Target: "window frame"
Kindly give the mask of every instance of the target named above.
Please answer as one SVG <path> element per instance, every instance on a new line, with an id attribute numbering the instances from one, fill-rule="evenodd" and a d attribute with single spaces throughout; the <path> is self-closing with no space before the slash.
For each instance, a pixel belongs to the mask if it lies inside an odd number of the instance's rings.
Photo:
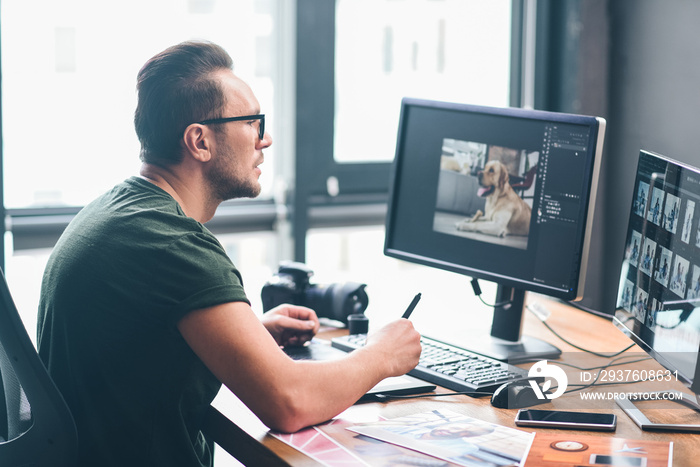
<path id="1" fill-rule="evenodd" d="M 338 163 L 334 157 L 335 73 L 335 40 L 336 0 L 297 0 L 296 135 L 296 185 L 291 209 L 293 222 L 294 260 L 304 262 L 306 255 L 306 233 L 309 229 L 337 225 L 334 219 L 344 218 L 342 225 L 371 225 L 384 224 L 389 191 L 392 162 Z M 525 23 L 526 0 L 511 0 L 511 49 L 510 106 L 522 106 L 523 80 L 523 33 L 528 30 Z M 338 193 L 329 193 L 329 179 L 338 189 Z"/>
<path id="2" fill-rule="evenodd" d="M 2 93 L 0 93 L 0 215 L 3 220 L 2 233 L 12 233 L 11 251 L 6 251 L 9 243 L 5 241 L 0 243 L 0 269 L 5 270 L 7 259 L 15 251 L 49 248 L 53 247 L 69 223 L 84 206 L 28 208 L 9 208 L 5 207 L 4 186 L 4 154 L 2 116 Z M 286 217 L 286 206 L 272 198 L 245 199 L 226 201 L 219 206 L 213 219 L 205 224 L 215 234 L 224 234 L 263 231 L 274 231 L 282 218 Z M 278 45 L 281 49 L 279 62 L 275 64 L 278 74 L 283 75 L 289 72 L 284 68 L 290 66 L 286 58 L 293 49 L 288 40 L 294 35 L 287 24 L 277 24 L 280 30 L 277 36 Z M 278 0 L 277 18 L 295 14 L 295 5 L 291 2 Z M 276 106 L 281 109 L 280 119 L 289 118 L 291 111 L 280 106 Z M 291 152 L 292 146 L 288 144 L 280 147 L 280 153 Z M 279 96 L 289 89 L 285 82 L 282 90 L 276 94 Z M 2 47 L 0 42 L 0 64 Z M 288 134 L 286 127 L 281 130 Z M 276 97 L 278 103 L 282 97 Z M 294 22 L 289 20 L 290 27 Z"/>
<path id="3" fill-rule="evenodd" d="M 296 40 L 292 89 L 285 82 L 280 92 L 292 91 L 294 95 L 291 130 L 285 134 L 294 143 L 287 145 L 293 164 L 285 156 L 291 188 L 286 199 L 233 200 L 222 204 L 208 226 L 216 233 L 228 233 L 276 230 L 285 219 L 291 219 L 292 256 L 295 261 L 306 261 L 306 232 L 312 228 L 384 224 L 392 162 L 338 163 L 334 157 L 335 44 L 336 0 L 296 0 L 295 5 L 285 2 L 285 14 L 295 14 L 292 37 Z M 5 209 L 3 189 L 2 114 L 0 105 L 0 214 L 4 220 L 3 232 L 12 232 L 15 250 L 52 247 L 74 215 L 83 207 L 23 209 Z M 523 82 L 523 37 L 526 30 L 525 6 L 534 0 L 512 0 L 510 105 L 520 107 Z M 0 246 L 0 265 L 4 270 L 6 253 L 4 240 Z M 329 179 L 338 184 L 339 193 L 329 194 Z"/>

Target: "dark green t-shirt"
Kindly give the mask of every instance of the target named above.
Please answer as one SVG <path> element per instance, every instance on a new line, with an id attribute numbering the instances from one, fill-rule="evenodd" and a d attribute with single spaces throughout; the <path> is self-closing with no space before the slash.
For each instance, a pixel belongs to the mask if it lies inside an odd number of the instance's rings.
<path id="1" fill-rule="evenodd" d="M 176 323 L 190 311 L 233 301 L 248 301 L 238 272 L 215 237 L 200 223 L 186 216 L 174 199 L 164 191 L 147 181 L 133 176 L 84 208 L 69 225 L 52 252 L 44 274 L 39 308 L 38 335 L 39 354 L 68 403 L 78 427 L 81 466 L 208 466 L 212 464 L 212 445 L 200 432 L 201 416 L 222 385 L 192 351 L 177 330 Z"/>

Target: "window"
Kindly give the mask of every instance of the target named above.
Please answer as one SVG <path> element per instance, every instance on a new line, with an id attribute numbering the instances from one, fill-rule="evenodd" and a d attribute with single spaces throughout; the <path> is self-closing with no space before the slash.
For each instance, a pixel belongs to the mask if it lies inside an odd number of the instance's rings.
<path id="1" fill-rule="evenodd" d="M 174 43 L 192 39 L 207 39 L 224 47 L 234 59 L 234 71 L 251 85 L 266 115 L 266 127 L 273 136 L 286 130 L 278 124 L 290 110 L 293 96 L 279 92 L 285 78 L 289 45 L 290 5 L 284 0 L 120 0 L 95 2 L 90 0 L 0 0 L 0 22 L 2 86 L 2 139 L 4 204 L 12 231 L 5 235 L 4 244 L 7 254 L 2 265 L 30 336 L 34 334 L 41 275 L 54 242 L 77 209 L 139 170 L 139 144 L 132 124 L 136 101 L 136 75 L 144 61 Z M 271 226 L 276 215 L 272 197 L 277 177 L 284 175 L 274 153 L 284 153 L 284 138 L 275 138 L 275 144 L 268 149 L 263 167 L 261 200 L 240 200 L 221 208 L 211 226 L 237 265 L 248 272 L 246 286 L 253 301 L 258 300 L 260 286 L 279 261 L 278 240 Z M 260 230 L 265 232 L 231 233 Z M 237 216 L 246 217 L 245 224 Z"/>
<path id="2" fill-rule="evenodd" d="M 471 293 L 465 277 L 399 261 L 383 255 L 383 211 L 376 208 L 385 201 L 390 175 L 390 162 L 394 154 L 401 98 L 405 96 L 506 107 L 511 101 L 511 23 L 518 23 L 519 12 L 511 11 L 512 0 L 339 0 L 333 1 L 297 0 L 301 6 L 313 11 L 300 16 L 297 24 L 299 67 L 297 77 L 299 93 L 297 99 L 305 108 L 297 108 L 297 153 L 306 157 L 297 161 L 295 227 L 304 226 L 309 230 L 296 233 L 296 259 L 306 262 L 316 273 L 314 280 L 319 283 L 351 281 L 368 283 L 372 326 L 397 318 L 416 292 L 434 290 L 446 297 L 425 296 L 423 305 L 431 310 L 423 317 L 416 317 L 427 330 L 444 303 L 461 303 L 466 311 L 484 308 Z M 490 309 L 484 310 L 484 327 L 490 324 Z M 334 217 L 344 212 L 343 224 Z M 464 319 L 472 325 L 475 313 Z"/>
<path id="3" fill-rule="evenodd" d="M 279 113 L 275 92 L 278 82 L 278 31 L 276 1 L 252 0 L 227 1 L 223 0 L 127 0 L 94 2 L 90 0 L 1 0 L 2 90 L 4 181 L 5 208 L 81 206 L 137 171 L 139 146 L 133 127 L 133 114 L 136 104 L 135 84 L 137 72 L 147 59 L 170 45 L 189 39 L 207 39 L 222 45 L 234 59 L 234 71 L 251 85 L 268 117 L 266 126 L 273 135 Z M 274 144 L 268 152 L 261 182 L 269 198 L 272 190 L 276 148 Z"/>
<path id="4" fill-rule="evenodd" d="M 276 177 L 295 172 L 292 220 L 295 253 L 277 256 L 305 261 L 307 228 L 346 225 L 381 225 L 401 99 L 402 95 L 505 106 L 509 97 L 510 29 L 512 0 L 297 0 L 295 4 L 281 0 L 132 0 L 95 2 L 88 0 L 0 0 L 3 134 L 4 207 L 10 210 L 13 235 L 9 237 L 9 248 L 28 250 L 50 246 L 77 208 L 138 170 L 138 145 L 133 128 L 135 74 L 146 59 L 173 43 L 192 38 L 208 39 L 225 46 L 234 59 L 236 72 L 250 83 L 268 116 L 267 125 L 276 142 L 267 152 L 262 183 L 268 203 L 242 201 L 234 204 L 234 211 L 243 204 L 258 216 L 245 230 L 272 230 L 277 214 L 272 194 L 281 193 Z M 217 214 L 218 233 L 235 232 L 241 225 Z M 20 227 L 33 229 L 48 238 L 38 244 L 27 240 Z M 17 220 L 21 210 L 28 207 L 33 220 L 21 226 Z M 293 84 L 292 69 L 296 69 L 296 93 Z M 296 18 L 296 38 L 290 34 Z M 292 168 L 292 153 L 300 154 Z M 289 234 L 282 227 L 277 237 Z"/>
<path id="5" fill-rule="evenodd" d="M 15 214 L 25 208 L 45 208 L 30 223 L 49 235 L 42 248 L 57 238 L 60 228 L 51 231 L 49 216 L 72 215 L 80 206 L 138 170 L 138 145 L 133 128 L 135 74 L 146 59 L 173 43 L 192 38 L 208 39 L 225 46 L 234 59 L 236 72 L 251 84 L 268 117 L 267 124 L 276 142 L 267 152 L 262 182 L 267 211 L 250 230 L 271 230 L 277 212 L 272 197 L 279 192 L 276 177 L 296 171 L 292 237 L 296 239 L 294 255 L 278 253 L 277 257 L 305 260 L 305 249 L 317 247 L 305 240 L 307 228 L 346 225 L 381 225 L 398 118 L 399 102 L 403 95 L 504 106 L 508 103 L 511 51 L 511 0 L 297 0 L 295 4 L 281 0 L 132 0 L 95 2 L 88 0 L 0 0 L 2 89 L 4 196 L 14 227 L 8 245 L 30 252 L 37 246 L 22 239 Z M 234 232 L 240 226 L 223 218 L 217 233 Z M 267 267 L 273 268 L 278 258 L 267 258 Z M 290 72 L 296 67 L 296 94 Z M 319 269 L 333 269 L 337 264 L 315 265 Z M 293 20 L 297 20 L 295 37 L 291 36 Z M 261 205 L 243 202 L 253 211 Z M 278 230 L 278 237 L 288 235 L 284 228 Z M 300 155 L 292 168 L 293 153 Z"/>
<path id="6" fill-rule="evenodd" d="M 505 107 L 509 103 L 511 0 L 470 1 L 463 0 L 336 0 L 335 70 L 336 96 L 334 155 L 337 162 L 357 162 L 391 160 L 393 156 L 401 100 L 404 96 Z"/>
<path id="7" fill-rule="evenodd" d="M 519 67 L 521 1 L 506 0 L 337 0 L 333 1 L 297 0 L 297 70 L 296 145 L 295 190 L 293 216 L 294 259 L 305 262 L 308 243 L 304 241 L 308 229 L 337 224 L 336 219 L 341 211 L 346 225 L 381 224 L 390 181 L 390 162 L 394 154 L 401 98 L 405 96 L 506 107 L 518 95 L 510 92 L 512 84 L 517 92 Z"/>
<path id="8" fill-rule="evenodd" d="M 370 282 L 370 296 L 376 297 L 387 278 L 410 294 L 427 284 L 455 280 L 455 290 L 463 288 L 463 279 L 398 263 L 381 255 L 383 206 L 388 190 L 389 162 L 393 157 L 400 98 L 404 95 L 491 105 L 508 105 L 509 85 L 511 2 L 515 5 L 521 0 L 145 0 L 0 0 L 0 65 L 2 73 L 2 115 L 4 208 L 8 208 L 13 233 L 6 235 L 8 280 L 30 335 L 34 334 L 40 279 L 51 246 L 70 217 L 82 205 L 138 170 L 138 144 L 133 128 L 136 72 L 149 57 L 170 45 L 188 39 L 208 39 L 225 47 L 234 59 L 236 73 L 251 85 L 266 114 L 266 124 L 276 143 L 267 151 L 262 177 L 263 201 L 236 201 L 214 219 L 216 233 L 244 275 L 247 292 L 259 312 L 259 289 L 275 270 L 279 259 L 308 259 L 319 283 L 347 280 Z M 287 223 L 275 223 L 284 184 L 277 180 L 295 172 L 292 219 L 295 254 L 287 254 Z M 33 218 L 22 227 L 46 237 L 38 248 L 19 230 L 17 219 L 26 212 Z M 226 213 L 242 209 L 253 219 L 242 225 Z M 385 307 L 393 319 L 411 297 Z M 418 320 L 431 320 L 428 313 L 416 315 Z"/>

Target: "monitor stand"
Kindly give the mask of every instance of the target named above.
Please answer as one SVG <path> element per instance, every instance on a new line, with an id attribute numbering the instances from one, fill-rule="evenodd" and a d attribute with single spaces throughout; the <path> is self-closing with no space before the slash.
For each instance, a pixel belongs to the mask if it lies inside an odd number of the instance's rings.
<path id="1" fill-rule="evenodd" d="M 537 338 L 522 335 L 522 330 L 525 307 L 525 290 L 506 286 L 498 284 L 497 290 L 490 339 L 468 346 L 470 350 L 493 358 L 513 364 L 546 359 L 557 359 L 561 354 L 561 350 L 549 343 Z"/>
<path id="2" fill-rule="evenodd" d="M 637 424 L 640 429 L 650 431 L 690 432 L 696 433 L 700 432 L 700 425 L 696 424 L 686 424 L 656 423 L 647 418 L 635 402 L 644 401 L 643 399 L 626 398 L 616 399 L 617 405 Z M 686 406 L 700 413 L 700 396 L 696 395 L 696 401 L 692 400 L 690 395 L 677 391 L 669 390 L 667 391 L 661 391 L 652 394 L 674 396 L 666 400 L 668 400 Z"/>

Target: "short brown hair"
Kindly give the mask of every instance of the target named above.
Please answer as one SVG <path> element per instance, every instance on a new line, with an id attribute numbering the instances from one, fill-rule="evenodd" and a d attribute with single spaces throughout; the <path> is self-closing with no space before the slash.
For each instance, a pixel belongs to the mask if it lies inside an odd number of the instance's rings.
<path id="1" fill-rule="evenodd" d="M 232 59 L 222 47 L 209 42 L 189 41 L 172 46 L 156 55 L 146 62 L 138 73 L 137 82 L 138 101 L 134 119 L 136 132 L 141 145 L 140 157 L 142 161 L 157 165 L 170 165 L 178 162 L 182 159 L 181 142 L 183 133 L 186 127 L 194 122 L 219 116 L 226 103 L 225 95 L 218 80 L 212 74 L 220 69 L 233 69 Z"/>

